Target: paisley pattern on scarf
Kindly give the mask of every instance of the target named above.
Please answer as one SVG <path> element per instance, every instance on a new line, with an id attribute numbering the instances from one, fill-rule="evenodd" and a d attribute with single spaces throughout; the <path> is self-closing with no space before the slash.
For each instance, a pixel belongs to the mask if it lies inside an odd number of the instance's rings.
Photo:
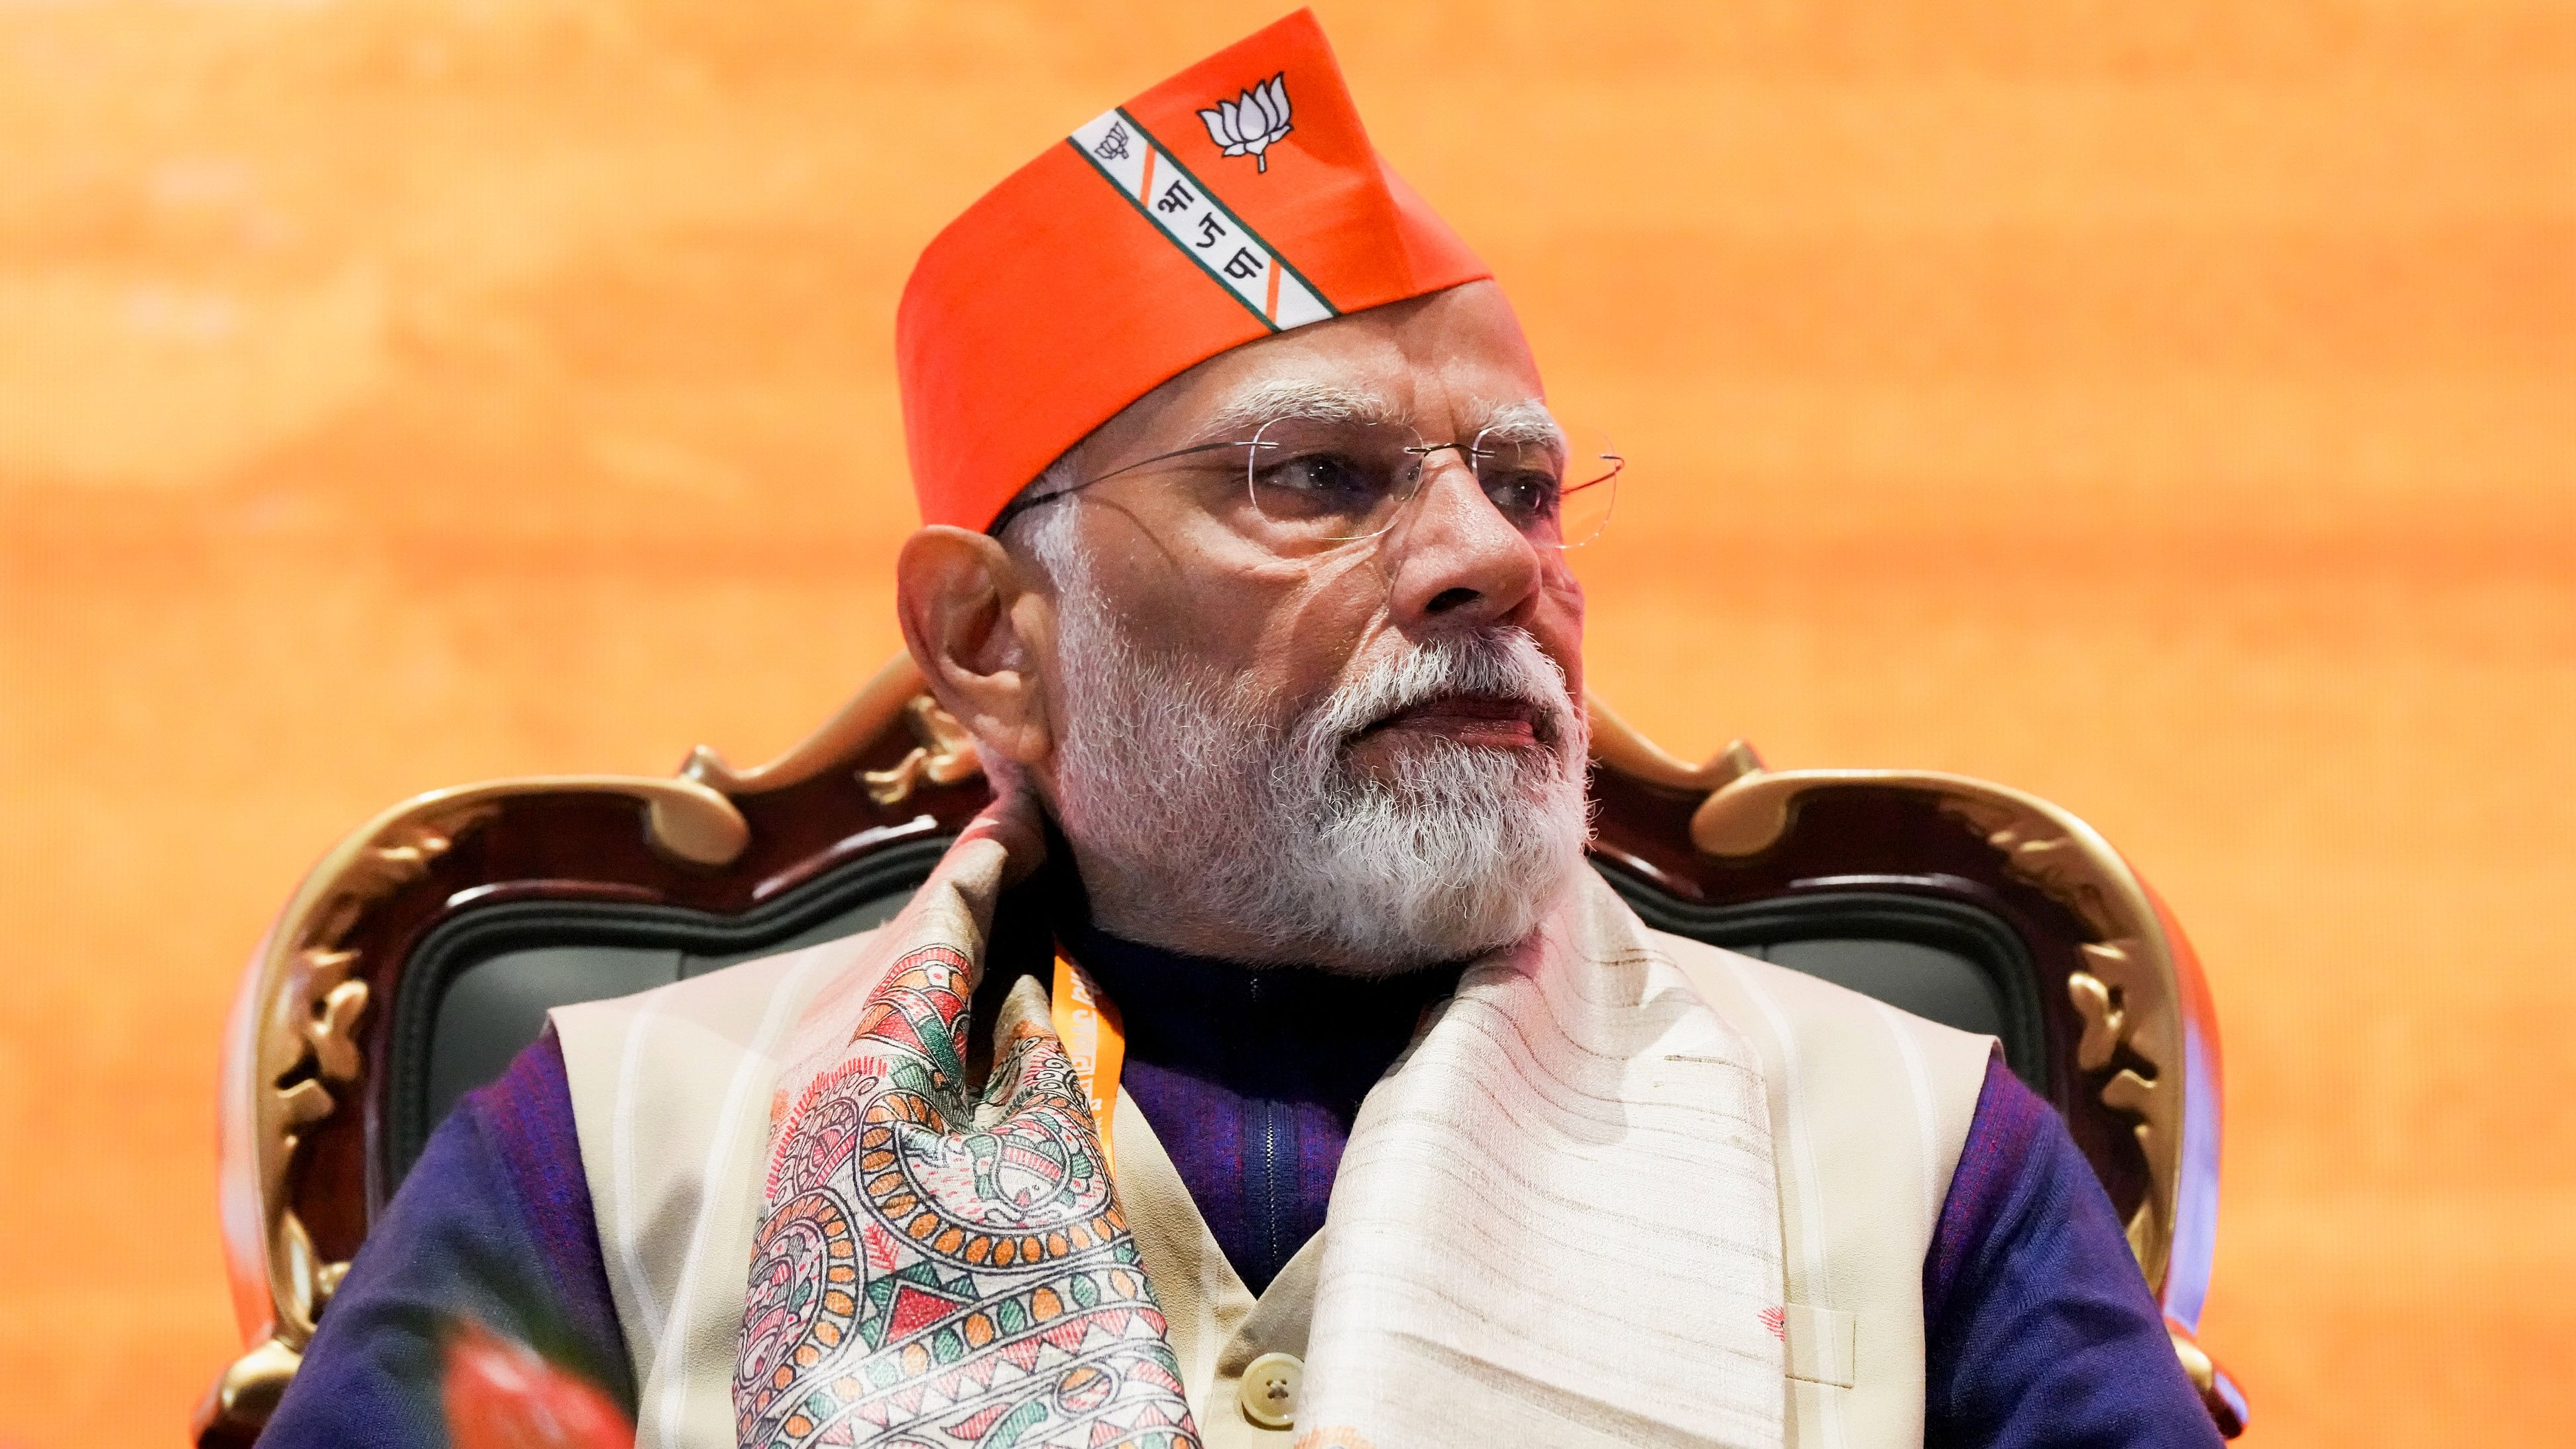
<path id="1" fill-rule="evenodd" d="M 1161 1317 L 1103 1167 L 1099 1138 L 1070 1059 L 1049 1029 L 1032 982 L 1003 1010 L 993 1069 L 979 1103 L 965 1091 L 972 965 L 960 951 L 930 944 L 896 961 L 863 1009 L 842 1060 L 807 1087 L 776 1125 L 733 1388 L 739 1446 L 796 1449 L 810 1445 L 973 1446 L 977 1449 L 1195 1448 L 1198 1442 Z"/>

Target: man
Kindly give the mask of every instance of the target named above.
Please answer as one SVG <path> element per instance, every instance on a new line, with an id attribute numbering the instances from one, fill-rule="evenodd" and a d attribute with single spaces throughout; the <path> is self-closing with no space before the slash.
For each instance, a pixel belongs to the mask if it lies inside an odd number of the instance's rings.
<path id="1" fill-rule="evenodd" d="M 443 1126 L 341 1286 L 270 1432 L 280 1443 L 438 1441 L 465 1377 L 444 1364 L 513 1339 L 578 1375 L 565 1403 L 615 1402 L 649 1444 L 2213 1444 L 2106 1199 L 2053 1116 L 1973 1039 L 1785 971 L 1647 930 L 1586 870 L 1580 590 L 1565 557 L 1600 525 L 1618 460 L 1569 443 L 1505 298 L 1465 246 L 1373 154 L 1316 25 L 1302 11 L 1095 120 L 988 195 L 930 246 L 898 323 L 909 442 L 926 522 L 898 564 L 903 632 L 935 695 L 971 731 L 998 798 L 888 927 L 626 1000 L 558 1010 L 550 1034 Z"/>

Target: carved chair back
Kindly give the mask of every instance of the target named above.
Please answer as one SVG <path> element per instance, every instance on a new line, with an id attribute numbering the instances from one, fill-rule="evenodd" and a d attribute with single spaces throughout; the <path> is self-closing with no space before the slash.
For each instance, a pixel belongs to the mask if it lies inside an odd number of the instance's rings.
<path id="1" fill-rule="evenodd" d="M 200 1412 L 200 1444 L 248 1443 L 273 1406 L 349 1260 L 447 1108 L 535 1037 L 549 1006 L 618 995 L 863 928 L 893 913 L 988 794 L 970 742 L 898 658 L 818 733 L 769 766 L 738 772 L 701 746 L 673 778 L 562 776 L 503 781 L 431 793 L 397 805 L 351 832 L 305 879 L 250 962 L 231 1023 L 222 1093 L 222 1210 L 235 1305 L 248 1350 L 218 1381 Z M 1768 771 L 1743 743 L 1693 767 L 1645 740 L 1593 699 L 1594 866 L 1649 924 L 1773 959 L 2002 1041 L 2008 1065 L 2057 1107 L 2112 1200 L 2184 1358 L 2224 1428 L 2242 1423 L 2242 1398 L 2191 1341 L 2209 1276 L 2216 1209 L 2220 1085 L 2215 1019 L 2190 947 L 2154 895 L 2096 832 L 2060 808 L 2010 789 L 1951 775 L 1858 770 Z"/>

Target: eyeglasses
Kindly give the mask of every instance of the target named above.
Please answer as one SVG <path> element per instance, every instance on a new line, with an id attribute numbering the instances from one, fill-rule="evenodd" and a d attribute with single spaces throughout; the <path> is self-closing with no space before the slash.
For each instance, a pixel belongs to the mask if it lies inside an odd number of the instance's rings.
<path id="1" fill-rule="evenodd" d="M 1471 441 L 1432 443 L 1402 422 L 1291 418 L 1266 423 L 1250 438 L 1177 449 L 1012 505 L 991 527 L 996 535 L 1021 512 L 1149 466 L 1203 456 L 1237 474 L 1243 487 L 1233 500 L 1237 526 L 1283 556 L 1296 557 L 1378 537 L 1394 529 L 1440 453 L 1454 452 L 1472 471 L 1480 490 L 1498 512 L 1535 546 L 1563 550 L 1589 543 L 1604 530 L 1615 502 L 1616 480 L 1626 461 L 1602 439 L 1582 440 L 1551 425 L 1502 424 L 1481 430 Z"/>

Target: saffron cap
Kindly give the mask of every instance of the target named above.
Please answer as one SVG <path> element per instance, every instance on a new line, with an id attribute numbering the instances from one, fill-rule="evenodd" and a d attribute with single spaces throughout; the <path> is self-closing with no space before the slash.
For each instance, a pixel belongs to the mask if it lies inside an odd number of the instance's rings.
<path id="1" fill-rule="evenodd" d="M 1088 121 L 974 203 L 929 244 L 909 278 L 897 314 L 897 357 L 910 463 L 924 522 L 982 529 L 1047 465 L 1128 404 L 1204 359 L 1269 334 L 1485 278 L 1490 271 L 1373 150 L 1320 25 L 1303 9 Z"/>

